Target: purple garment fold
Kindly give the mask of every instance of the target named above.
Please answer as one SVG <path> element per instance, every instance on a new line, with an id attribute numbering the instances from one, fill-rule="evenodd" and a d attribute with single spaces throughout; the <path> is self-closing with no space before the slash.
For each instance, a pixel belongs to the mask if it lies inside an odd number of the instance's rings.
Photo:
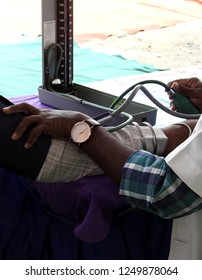
<path id="1" fill-rule="evenodd" d="M 113 217 L 120 211 L 127 206 L 127 205 L 123 198 L 118 194 L 120 188 L 115 184 L 105 175 L 100 176 L 86 177 L 73 182 L 67 183 L 39 183 L 30 181 L 29 186 L 33 192 L 37 194 L 51 212 L 66 218 L 75 224 L 74 231 L 75 236 L 86 242 L 97 242 L 104 239 L 108 234 L 110 230 Z"/>

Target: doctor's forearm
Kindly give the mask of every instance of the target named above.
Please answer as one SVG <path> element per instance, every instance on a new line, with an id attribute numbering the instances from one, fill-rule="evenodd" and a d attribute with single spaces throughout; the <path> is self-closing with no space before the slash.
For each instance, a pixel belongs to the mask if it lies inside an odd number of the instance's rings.
<path id="1" fill-rule="evenodd" d="M 121 175 L 122 169 L 125 163 L 130 155 L 135 152 L 135 149 L 128 147 L 124 144 L 119 141 L 109 133 L 105 129 L 101 127 L 96 127 L 92 134 L 91 138 L 87 142 L 80 145 L 80 147 L 89 157 L 93 159 L 98 166 L 109 176 L 117 183 L 119 184 L 121 179 Z M 185 126 L 181 125 L 176 125 L 174 124 L 162 129 L 168 138 L 167 144 L 163 154 L 165 156 L 185 140 L 189 137 L 189 131 Z M 192 131 L 194 128 L 196 123 L 195 119 L 194 121 L 191 120 L 184 122 L 189 125 Z"/>
<path id="2" fill-rule="evenodd" d="M 128 158 L 134 151 L 134 149 L 127 146 L 119 141 L 103 128 L 101 127 L 96 127 L 90 139 L 86 142 L 80 145 L 80 147 L 89 157 L 93 159 L 98 166 L 114 181 L 119 184 L 121 179 L 121 172 L 124 165 Z"/>
<path id="3" fill-rule="evenodd" d="M 171 125 L 162 129 L 166 136 L 167 136 L 168 140 L 166 147 L 164 151 L 163 156 L 165 156 L 168 154 L 189 137 L 189 129 L 187 128 L 190 127 L 191 131 L 193 131 L 197 122 L 197 120 L 188 120 L 181 123 L 183 123 L 184 123 L 189 126 L 187 127 L 185 126 L 180 124 L 180 123 L 174 124 Z"/>

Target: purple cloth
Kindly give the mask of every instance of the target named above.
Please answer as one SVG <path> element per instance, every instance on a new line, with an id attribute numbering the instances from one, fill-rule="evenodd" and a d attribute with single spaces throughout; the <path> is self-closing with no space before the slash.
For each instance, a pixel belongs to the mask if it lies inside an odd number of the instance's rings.
<path id="1" fill-rule="evenodd" d="M 48 106 L 44 104 L 43 104 L 39 101 L 39 97 L 38 94 L 34 94 L 36 95 L 23 96 L 10 98 L 9 100 L 15 104 L 18 104 L 24 102 L 28 103 L 38 108 L 52 108 Z"/>
<path id="2" fill-rule="evenodd" d="M 86 177 L 74 182 L 66 183 L 42 183 L 30 182 L 29 185 L 33 192 L 37 194 L 50 211 L 71 221 L 74 225 L 74 234 L 80 239 L 86 242 L 97 242 L 104 239 L 110 231 L 112 220 L 116 212 L 127 206 L 126 202 L 123 199 L 118 193 L 119 187 L 112 182 L 107 176 L 101 175 L 103 176 Z"/>
<path id="3" fill-rule="evenodd" d="M 0 259 L 3 260 L 89 260 L 151 260 L 167 259 L 169 253 L 170 241 L 172 226 L 172 221 L 163 219 L 159 217 L 138 209 L 135 209 L 113 219 L 111 229 L 106 238 L 101 241 L 92 243 L 85 242 L 75 236 L 73 232 L 74 228 L 71 223 L 50 213 L 45 206 L 37 196 L 27 188 L 27 184 L 24 179 L 9 171 L 0 168 Z"/>

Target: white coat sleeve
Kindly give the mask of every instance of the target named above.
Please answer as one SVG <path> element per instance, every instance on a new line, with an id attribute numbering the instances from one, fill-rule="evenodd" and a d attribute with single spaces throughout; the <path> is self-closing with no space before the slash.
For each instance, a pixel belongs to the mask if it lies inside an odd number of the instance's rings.
<path id="1" fill-rule="evenodd" d="M 197 194 L 202 197 L 202 118 L 201 116 L 191 136 L 168 155 L 165 159 L 169 167 L 176 173 L 178 177 L 192 189 Z"/>

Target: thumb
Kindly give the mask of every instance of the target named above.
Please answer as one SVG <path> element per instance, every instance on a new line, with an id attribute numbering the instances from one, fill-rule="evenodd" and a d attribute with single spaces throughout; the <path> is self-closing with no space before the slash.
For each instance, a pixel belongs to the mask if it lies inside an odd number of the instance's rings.
<path id="1" fill-rule="evenodd" d="M 193 91 L 193 89 L 180 84 L 181 83 L 174 82 L 171 86 L 172 89 L 176 92 L 189 97 L 192 95 Z"/>

